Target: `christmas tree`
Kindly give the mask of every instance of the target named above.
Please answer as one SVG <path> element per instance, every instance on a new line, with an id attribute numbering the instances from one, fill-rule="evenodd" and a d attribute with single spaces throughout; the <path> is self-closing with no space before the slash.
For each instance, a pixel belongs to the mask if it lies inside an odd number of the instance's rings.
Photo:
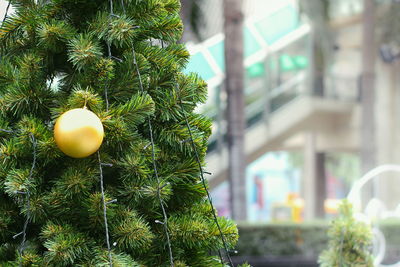
<path id="1" fill-rule="evenodd" d="M 363 222 L 358 221 L 354 218 L 351 204 L 345 200 L 340 207 L 340 216 L 332 222 L 332 224 L 328 232 L 329 240 L 328 248 L 322 252 L 319 258 L 320 267 L 373 267 L 373 259 L 370 250 L 372 243 L 372 232 L 371 227 Z"/>
<path id="2" fill-rule="evenodd" d="M 180 4 L 178 0 L 10 0 L 15 12 L 4 19 L 0 34 L 0 266 L 188 266 L 199 267 L 225 266 L 215 252 L 232 248 L 238 240 L 237 228 L 233 221 L 215 215 L 215 211 L 207 198 L 206 182 L 203 176 L 204 160 L 211 128 L 210 120 L 194 112 L 195 107 L 206 100 L 208 85 L 196 74 L 186 75 L 182 73 L 190 55 L 184 45 L 177 43 L 184 29 L 179 16 Z M 76 116 L 58 130 L 54 130 L 55 123 L 72 109 Z M 100 120 L 100 130 L 94 131 L 90 121 L 81 118 L 87 115 Z M 91 141 L 101 146 L 98 151 L 80 152 Z M 73 136 L 68 127 L 78 127 L 78 133 Z M 66 138 L 76 138 L 65 143 Z"/>

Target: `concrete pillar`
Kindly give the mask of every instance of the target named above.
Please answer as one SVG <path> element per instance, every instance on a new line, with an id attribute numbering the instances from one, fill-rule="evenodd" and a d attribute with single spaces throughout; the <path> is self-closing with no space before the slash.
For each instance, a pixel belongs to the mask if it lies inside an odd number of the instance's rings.
<path id="1" fill-rule="evenodd" d="M 376 52 L 375 37 L 375 4 L 374 0 L 363 0 L 364 6 L 364 10 L 362 18 L 362 53 L 361 60 L 362 64 L 361 77 L 361 119 L 360 146 L 361 168 L 362 174 L 364 174 L 376 166 L 377 161 L 376 158 L 377 151 L 376 142 L 376 133 L 375 106 L 376 102 L 375 81 Z M 371 184 L 367 184 L 362 192 L 362 196 L 363 202 L 371 198 L 374 193 L 374 189 Z"/>
<path id="2" fill-rule="evenodd" d="M 310 220 L 316 217 L 317 196 L 316 191 L 317 178 L 316 167 L 317 152 L 316 154 L 316 137 L 315 133 L 311 132 L 306 132 L 304 138 L 305 138 L 304 147 L 304 164 L 302 184 L 302 196 L 305 202 L 304 213 L 304 220 Z"/>
<path id="3" fill-rule="evenodd" d="M 316 186 L 315 191 L 316 189 L 316 207 L 315 205 L 316 210 L 315 212 L 316 217 L 320 218 L 324 218 L 325 217 L 325 213 L 324 204 L 326 197 L 327 193 L 326 186 L 326 178 L 325 159 L 326 157 L 324 152 L 320 152 L 316 153 Z"/>
<path id="4" fill-rule="evenodd" d="M 376 110 L 377 124 L 377 160 L 379 165 L 384 164 L 400 164 L 400 136 L 399 122 L 400 114 L 400 88 L 399 84 L 400 80 L 398 76 L 399 70 L 399 62 L 390 65 L 379 62 L 377 70 L 378 75 L 377 106 Z M 375 180 L 374 185 L 377 197 L 384 201 L 388 208 L 393 209 L 400 203 L 400 173 L 386 173 Z"/>
<path id="5" fill-rule="evenodd" d="M 313 132 L 306 132 L 304 138 L 305 138 L 304 147 L 304 164 L 302 184 L 302 197 L 304 198 L 305 204 L 304 216 L 305 220 L 309 220 L 317 218 L 324 218 L 325 214 L 324 207 L 324 202 L 326 198 L 325 156 L 325 153 L 316 151 L 316 142 L 317 134 Z"/>
<path id="6" fill-rule="evenodd" d="M 244 148 L 244 141 L 246 121 L 245 114 L 244 75 L 243 61 L 244 63 L 243 29 L 244 17 L 242 9 L 243 0 L 224 0 L 224 17 L 225 21 L 224 25 L 225 39 L 224 48 L 225 46 L 225 56 L 226 76 L 225 83 L 227 94 L 227 117 L 228 129 L 227 134 L 229 155 L 228 160 L 229 164 L 228 172 L 230 185 L 231 207 L 232 218 L 239 222 L 247 220 L 246 185 L 245 173 L 246 167 L 246 160 Z"/>

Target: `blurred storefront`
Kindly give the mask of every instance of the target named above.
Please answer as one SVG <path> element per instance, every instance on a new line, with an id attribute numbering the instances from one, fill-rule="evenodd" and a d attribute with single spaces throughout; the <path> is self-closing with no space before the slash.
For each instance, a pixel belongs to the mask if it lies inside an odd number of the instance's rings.
<path id="1" fill-rule="evenodd" d="M 301 182 L 303 171 L 303 162 L 304 158 L 302 152 L 288 151 L 278 151 L 274 152 L 269 152 L 252 163 L 247 168 L 246 184 L 247 190 L 248 222 L 302 222 L 304 219 L 304 209 L 307 204 L 301 196 Z M 339 200 L 346 197 L 354 180 L 358 178 L 359 174 L 359 160 L 357 155 L 348 153 L 331 153 L 327 155 L 326 166 L 326 175 L 327 179 L 326 188 L 326 198 L 324 202 L 325 218 L 330 218 L 337 214 L 337 207 Z M 212 190 L 212 195 L 213 201 L 220 215 L 226 216 L 230 216 L 229 203 L 229 193 L 228 182 L 225 181 Z"/>

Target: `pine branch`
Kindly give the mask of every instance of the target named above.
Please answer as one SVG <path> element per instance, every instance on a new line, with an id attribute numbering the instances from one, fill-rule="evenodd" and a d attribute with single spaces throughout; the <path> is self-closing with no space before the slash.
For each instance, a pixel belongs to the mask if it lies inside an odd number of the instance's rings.
<path id="1" fill-rule="evenodd" d="M 181 8 L 181 4 L 180 1 L 176 0 L 165 0 L 164 2 L 163 0 L 164 8 L 164 9 L 170 13 L 179 13 Z"/>
<path id="2" fill-rule="evenodd" d="M 114 225 L 112 229 L 112 235 L 115 239 L 118 247 L 124 250 L 126 250 L 138 255 L 147 251 L 150 247 L 152 242 L 155 237 L 151 230 L 149 226 L 144 220 L 136 214 L 132 212 L 125 212 L 123 220 L 119 223 Z"/>
<path id="3" fill-rule="evenodd" d="M 170 150 L 182 153 L 185 155 L 189 155 L 194 152 L 192 144 L 187 140 L 190 140 L 190 134 L 188 129 L 182 120 L 181 124 L 173 124 L 165 125 L 164 128 L 159 127 L 155 129 L 156 137 L 157 142 L 164 145 L 166 150 L 170 149 Z M 192 126 L 191 129 L 193 137 L 194 144 L 201 157 L 204 157 L 205 147 L 208 136 L 208 133 L 201 132 L 198 128 Z M 210 125 L 210 122 L 205 121 L 206 125 Z"/>
<path id="4" fill-rule="evenodd" d="M 116 99 L 118 103 L 119 102 L 124 102 L 130 99 L 133 94 L 140 92 L 140 85 L 139 78 L 137 74 L 136 67 L 133 63 L 134 61 L 131 51 L 128 51 L 122 55 L 123 62 L 116 65 L 115 70 L 116 73 L 119 73 L 119 78 L 111 80 L 112 87 L 110 88 L 112 97 Z M 143 55 L 136 53 L 137 65 L 141 74 L 143 87 L 146 92 L 148 88 L 149 74 L 152 67 L 147 59 Z"/>
<path id="5" fill-rule="evenodd" d="M 97 229 L 103 232 L 104 224 L 103 211 L 102 200 L 102 196 L 100 192 L 95 192 L 97 193 L 93 193 L 86 198 L 84 202 L 84 205 L 87 211 L 88 215 L 88 220 L 92 228 Z M 111 222 L 113 220 L 111 219 L 115 216 L 115 212 L 116 204 L 112 203 L 111 203 L 107 206 L 107 215 Z M 114 199 L 107 194 L 106 195 L 105 201 L 108 202 Z"/>
<path id="6" fill-rule="evenodd" d="M 54 95 L 52 91 L 48 90 L 44 84 L 36 84 L 35 87 L 30 87 L 23 84 L 19 84 L 17 83 L 9 87 L 3 98 L 1 102 L 0 111 L 4 114 L 18 118 L 25 114 L 37 114 L 38 117 L 46 118 L 49 114 L 49 109 L 52 105 Z"/>
<path id="7" fill-rule="evenodd" d="M 68 105 L 68 109 L 75 108 L 82 108 L 85 106 L 90 110 L 96 113 L 97 113 L 101 112 L 104 108 L 104 102 L 102 98 L 97 94 L 93 92 L 93 90 L 89 87 L 82 89 L 81 85 L 76 85 L 72 91 L 70 96 L 67 101 Z"/>
<path id="8" fill-rule="evenodd" d="M 133 95 L 129 101 L 122 105 L 117 106 L 111 110 L 111 116 L 118 116 L 123 118 L 128 124 L 132 126 L 136 126 L 144 122 L 147 117 L 153 114 L 154 110 L 154 103 L 152 99 L 149 95 L 145 95 L 140 93 Z"/>
<path id="9" fill-rule="evenodd" d="M 84 234 L 78 232 L 70 226 L 66 225 L 56 225 L 50 224 L 42 230 L 42 237 L 46 237 L 46 242 L 45 240 L 44 245 L 47 250 L 44 257 L 44 261 L 47 264 L 61 266 L 69 266 L 75 262 L 78 259 L 90 253 L 91 240 L 87 238 Z"/>
<path id="10" fill-rule="evenodd" d="M 25 192 L 29 189 L 30 191 L 34 191 L 35 185 L 34 181 L 28 179 L 30 171 L 30 170 L 31 169 L 28 168 L 24 169 L 14 169 L 7 175 L 6 180 L 4 184 L 4 189 L 6 193 L 7 193 L 12 197 L 17 198 L 20 196 L 18 192 Z"/>
<path id="11" fill-rule="evenodd" d="M 121 178 L 124 180 L 139 180 L 148 178 L 151 175 L 152 171 L 146 163 L 150 163 L 145 161 L 139 154 L 135 154 L 127 153 L 126 154 L 122 159 L 117 162 L 117 166 L 121 169 L 122 173 L 121 174 Z"/>
<path id="12" fill-rule="evenodd" d="M 198 214 L 191 213 L 189 214 L 182 214 L 171 216 L 170 220 L 171 236 L 172 240 L 176 242 L 178 240 L 186 247 L 189 249 L 195 249 L 201 247 L 207 247 L 212 250 L 222 249 L 223 245 L 219 236 L 219 232 L 214 223 Z M 219 223 L 223 233 L 226 238 L 228 245 L 232 247 L 237 241 L 237 230 L 236 225 L 224 218 L 219 218 Z"/>
<path id="13" fill-rule="evenodd" d="M 67 47 L 65 46 L 69 40 L 76 35 L 75 29 L 64 21 L 54 20 L 49 21 L 51 22 L 47 22 L 39 26 L 36 31 L 39 38 L 39 45 L 40 45 L 47 49 L 54 52 L 60 52 Z"/>
<path id="14" fill-rule="evenodd" d="M 107 138 L 108 142 L 104 144 L 110 152 L 111 151 L 122 153 L 126 150 L 126 144 L 131 143 L 140 138 L 140 135 L 134 130 L 130 127 L 128 123 L 126 123 L 124 119 L 120 117 L 112 117 L 107 114 L 109 113 L 104 113 L 99 115 L 102 121 Z"/>
<path id="15" fill-rule="evenodd" d="M 99 60 L 102 55 L 102 51 L 98 43 L 95 42 L 91 36 L 83 34 L 79 34 L 76 38 L 72 39 L 68 44 L 68 56 L 69 60 L 74 66 L 78 71 L 82 71 L 85 67 L 89 66 Z"/>
<path id="16" fill-rule="evenodd" d="M 4 57 L 0 59 L 0 92 L 4 93 L 4 92 L 7 87 L 7 86 L 11 85 L 16 82 L 16 78 L 19 74 L 18 75 L 18 70 L 13 66 L 9 60 Z"/>
<path id="17" fill-rule="evenodd" d="M 87 267 L 109 267 L 108 257 L 108 253 L 107 251 L 100 248 L 95 249 L 95 256 L 86 260 L 85 264 L 80 265 L 78 266 Z M 130 255 L 123 253 L 118 253 L 112 252 L 112 256 L 113 266 L 120 267 L 126 266 L 135 267 L 141 267 L 143 266 L 139 264 L 135 261 L 134 261 Z"/>
<path id="18" fill-rule="evenodd" d="M 62 157 L 64 156 L 57 146 L 55 140 L 53 136 L 47 136 L 40 140 L 39 139 L 38 146 L 38 157 L 43 160 L 43 164 L 45 165 L 56 162 Z"/>
<path id="19" fill-rule="evenodd" d="M 348 201 L 344 201 L 340 208 L 340 217 L 339 217 L 333 221 L 331 227 L 328 232 L 328 235 L 330 239 L 327 249 L 322 252 L 318 261 L 322 267 L 360 266 L 373 267 L 372 255 L 370 253 L 369 248 L 372 242 L 372 232 L 370 227 L 364 223 L 356 220 L 353 216 L 352 206 Z"/>
<path id="20" fill-rule="evenodd" d="M 148 208 L 155 209 L 160 207 L 160 201 L 161 201 L 166 204 L 173 194 L 171 184 L 165 179 L 160 179 L 160 183 L 158 185 L 158 181 L 154 179 L 150 179 L 140 190 L 143 197 L 143 201 L 145 201 Z M 158 192 L 159 190 L 159 194 L 158 196 Z"/>
<path id="21" fill-rule="evenodd" d="M 55 181 L 55 190 L 63 192 L 66 198 L 78 197 L 78 198 L 82 199 L 88 196 L 92 190 L 93 186 L 97 181 L 98 174 L 98 170 L 89 164 L 80 163 L 78 165 L 70 167 L 64 171 L 60 178 Z"/>
<path id="22" fill-rule="evenodd" d="M 102 40 L 119 48 L 128 46 L 137 38 L 138 34 L 137 25 L 134 20 L 123 15 L 116 17 L 111 17 L 108 13 L 104 12 L 99 14 L 94 22 L 91 26 L 92 28 L 92 32 L 98 36 L 99 40 Z"/>

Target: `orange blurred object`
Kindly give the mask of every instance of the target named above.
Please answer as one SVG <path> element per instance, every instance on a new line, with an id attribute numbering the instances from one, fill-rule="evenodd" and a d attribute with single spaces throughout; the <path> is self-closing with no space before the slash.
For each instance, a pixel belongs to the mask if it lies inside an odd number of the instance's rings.
<path id="1" fill-rule="evenodd" d="M 326 199 L 324 202 L 324 208 L 326 213 L 329 214 L 338 214 L 338 212 L 339 206 L 342 200 L 340 199 Z"/>
<path id="2" fill-rule="evenodd" d="M 290 208 L 291 206 L 292 221 L 297 222 L 302 222 L 303 220 L 304 200 L 296 193 L 289 193 L 287 197 L 287 203 Z"/>

